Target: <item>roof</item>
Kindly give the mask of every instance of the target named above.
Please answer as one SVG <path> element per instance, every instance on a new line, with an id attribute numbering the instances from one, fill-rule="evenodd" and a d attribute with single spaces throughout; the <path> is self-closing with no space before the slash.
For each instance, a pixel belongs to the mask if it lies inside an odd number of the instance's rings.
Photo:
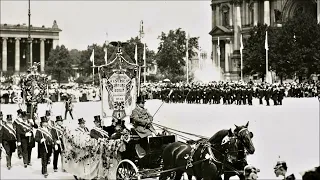
<path id="1" fill-rule="evenodd" d="M 3 30 L 14 30 L 12 31 L 19 30 L 26 30 L 26 31 L 28 30 L 28 26 L 24 23 L 25 24 L 9 24 L 3 23 L 5 24 L 0 24 L 0 29 Z M 60 32 L 62 31 L 57 25 L 55 21 L 52 27 L 45 27 L 44 25 L 40 27 L 35 26 L 34 28 L 31 24 L 30 26 L 30 30 L 33 31 L 45 31 L 56 32 Z"/>
<path id="2" fill-rule="evenodd" d="M 211 36 L 218 35 L 233 34 L 231 33 L 234 32 L 229 29 L 223 26 L 215 26 L 209 33 Z"/>

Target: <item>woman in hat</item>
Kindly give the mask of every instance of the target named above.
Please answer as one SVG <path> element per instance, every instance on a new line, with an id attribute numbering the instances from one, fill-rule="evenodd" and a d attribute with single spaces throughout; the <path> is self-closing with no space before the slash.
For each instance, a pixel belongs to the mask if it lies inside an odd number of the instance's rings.
<path id="1" fill-rule="evenodd" d="M 59 153 L 61 157 L 61 154 L 64 149 L 64 146 L 62 140 L 63 133 L 64 129 L 63 125 L 62 127 L 63 120 L 61 116 L 56 116 L 55 126 L 51 129 L 51 133 L 53 138 L 54 145 L 54 149 L 53 166 L 54 172 L 57 172 L 58 170 L 58 166 L 57 168 Z M 61 166 L 62 164 L 62 156 L 61 158 Z"/>
<path id="2" fill-rule="evenodd" d="M 6 153 L 7 167 L 10 170 L 12 166 L 11 167 L 11 163 L 12 153 L 15 152 L 16 148 L 16 140 L 17 142 L 16 133 L 16 128 L 14 124 L 13 126 L 12 115 L 8 113 L 6 121 L 7 119 L 7 121 L 5 125 L 3 125 L 0 131 L 0 144 L 2 144 L 4 148 Z"/>
<path id="3" fill-rule="evenodd" d="M 52 146 L 54 143 L 51 133 L 48 127 L 48 120 L 45 115 L 44 117 L 41 117 L 41 121 L 42 127 L 37 129 L 37 131 L 35 137 L 36 141 L 40 144 L 40 152 L 42 168 L 42 173 L 46 179 L 47 175 L 48 177 L 47 167 L 49 159 L 52 153 Z"/>
<path id="4" fill-rule="evenodd" d="M 107 132 L 103 130 L 101 124 L 101 120 L 100 115 L 96 115 L 98 116 L 94 116 L 94 122 L 95 126 L 92 130 L 91 128 L 90 134 L 91 138 L 99 139 L 100 138 L 108 138 L 109 136 Z"/>
<path id="5" fill-rule="evenodd" d="M 78 121 L 79 127 L 75 130 L 78 131 L 88 133 L 89 133 L 89 129 L 85 126 L 85 120 L 82 118 L 78 119 Z"/>

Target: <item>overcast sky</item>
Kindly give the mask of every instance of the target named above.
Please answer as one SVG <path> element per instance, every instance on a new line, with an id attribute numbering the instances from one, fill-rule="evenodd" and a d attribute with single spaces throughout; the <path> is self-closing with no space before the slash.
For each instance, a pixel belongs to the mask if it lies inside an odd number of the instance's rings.
<path id="1" fill-rule="evenodd" d="M 211 14 L 210 1 L 122 1 L 118 2 L 114 1 L 56 1 L 45 1 L 43 2 L 39 1 L 31 1 L 31 24 L 34 26 L 42 26 L 51 27 L 55 19 L 59 27 L 62 31 L 60 34 L 60 43 L 65 45 L 70 49 L 86 49 L 88 45 L 95 43 L 102 44 L 106 39 L 106 35 L 107 31 L 109 41 L 118 40 L 124 41 L 130 38 L 138 35 L 140 21 L 144 20 L 145 41 L 151 49 L 156 50 L 159 44 L 158 37 L 162 31 L 166 33 L 172 29 L 176 29 L 180 27 L 189 32 L 191 36 L 200 36 L 200 45 L 204 50 L 211 51 L 211 39 L 209 33 L 211 29 Z M 12 1 L 14 0 L 5 1 L 1 0 L 1 24 L 17 24 L 28 23 L 28 1 Z"/>

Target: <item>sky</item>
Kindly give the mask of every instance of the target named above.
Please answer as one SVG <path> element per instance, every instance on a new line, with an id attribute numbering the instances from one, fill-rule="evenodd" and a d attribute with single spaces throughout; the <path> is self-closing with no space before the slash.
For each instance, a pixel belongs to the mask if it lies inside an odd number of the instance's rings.
<path id="1" fill-rule="evenodd" d="M 211 52 L 211 36 L 208 34 L 211 30 L 211 12 L 210 1 L 115 1 L 58 1 L 31 1 L 31 24 L 34 26 L 42 26 L 51 27 L 55 19 L 59 27 L 62 31 L 60 34 L 60 45 L 64 45 L 69 49 L 76 49 L 83 50 L 93 43 L 103 44 L 107 38 L 110 41 L 125 41 L 131 38 L 139 35 L 140 20 L 144 21 L 145 41 L 150 49 L 157 51 L 159 44 L 158 36 L 163 32 L 167 33 L 171 30 L 181 28 L 189 33 L 191 37 L 200 37 L 199 42 L 202 49 Z M 0 23 L 15 24 L 19 24 L 28 23 L 28 1 L 1 0 Z"/>

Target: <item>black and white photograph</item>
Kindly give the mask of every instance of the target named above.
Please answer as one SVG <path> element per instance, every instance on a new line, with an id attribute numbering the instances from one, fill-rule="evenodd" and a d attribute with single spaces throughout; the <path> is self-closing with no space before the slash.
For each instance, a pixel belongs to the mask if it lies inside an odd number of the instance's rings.
<path id="1" fill-rule="evenodd" d="M 0 179 L 15 179 L 134 180 L 320 180 L 320 0 L 134 0 L 130 1 L 118 0 L 0 0 Z"/>

